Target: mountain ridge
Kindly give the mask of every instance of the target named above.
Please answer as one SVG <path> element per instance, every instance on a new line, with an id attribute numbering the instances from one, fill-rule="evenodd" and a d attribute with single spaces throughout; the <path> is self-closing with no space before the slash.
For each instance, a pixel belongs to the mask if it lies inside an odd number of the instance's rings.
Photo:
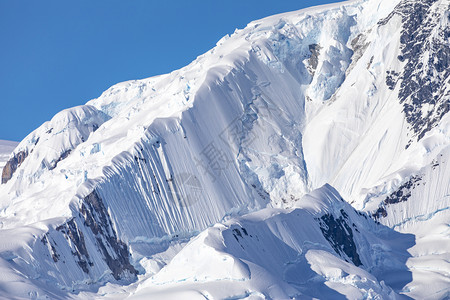
<path id="1" fill-rule="evenodd" d="M 435 100 L 434 108 L 405 92 L 406 85 L 415 86 L 409 77 L 413 56 L 400 58 L 412 46 L 402 38 L 410 23 L 405 16 L 414 15 L 415 10 L 402 10 L 410 2 L 369 0 L 348 2 L 277 15 L 252 22 L 245 28 L 221 39 L 215 47 L 186 67 L 165 75 L 117 84 L 85 105 L 62 111 L 23 140 L 13 153 L 4 182 L 0 187 L 0 226 L 6 240 L 15 231 L 34 232 L 12 248 L 4 247 L 1 252 L 3 270 L 19 269 L 46 284 L 47 292 L 39 290 L 38 294 L 54 293 L 62 296 L 71 292 L 89 293 L 108 284 L 131 284 L 136 281 L 144 286 L 172 268 L 177 269 L 177 260 L 195 244 L 202 248 L 201 238 L 219 222 L 231 224 L 246 214 L 256 215 L 263 210 L 289 210 L 314 199 L 306 195 L 318 193 L 326 207 L 335 205 L 327 197 L 342 198 L 361 210 L 357 218 L 375 218 L 374 226 L 391 226 L 404 235 L 415 234 L 415 241 L 406 243 L 417 255 L 401 262 L 399 268 L 423 276 L 408 261 L 419 260 L 425 251 L 430 258 L 444 262 L 449 253 L 428 254 L 427 234 L 419 233 L 418 222 L 432 229 L 447 222 L 449 168 L 445 168 L 449 152 L 448 92 Z M 332 238 L 331 228 L 349 234 L 352 225 L 340 222 L 354 210 L 348 205 L 343 211 L 309 223 L 323 236 L 311 259 L 317 261 L 317 250 L 328 252 L 340 268 L 360 275 L 371 270 L 359 268 L 361 252 L 360 243 L 340 245 L 351 238 Z M 427 1 L 422 13 L 431 15 L 413 26 L 427 37 L 445 46 L 446 1 Z M 385 277 L 389 270 L 383 270 L 374 281 L 377 291 L 371 296 L 395 297 L 404 294 L 417 298 L 423 297 L 418 288 L 426 281 L 413 281 L 408 274 L 397 283 Z M 434 269 L 435 291 L 445 295 L 445 271 Z M 423 118 L 410 118 L 424 107 L 438 113 L 431 124 L 422 123 Z M 438 82 L 444 91 L 448 88 L 448 69 L 444 68 L 428 81 Z M 426 22 L 438 18 L 445 33 L 430 37 Z M 291 296 L 314 295 L 304 287 L 273 281 L 275 286 L 288 284 Z M 354 282 L 344 280 L 333 290 L 356 295 L 367 288 L 348 290 Z M 328 285 L 327 264 L 311 271 L 324 278 L 322 288 Z M 252 294 L 267 297 L 271 294 L 257 283 Z M 256 272 L 235 259 L 241 274 Z M 436 233 L 437 243 L 446 249 L 445 233 Z M 422 48 L 414 52 L 422 59 L 431 53 Z M 247 295 L 238 284 L 232 293 Z M 409 125 L 414 120 L 421 124 L 418 131 Z M 298 251 L 299 257 L 304 260 L 308 252 Z M 389 248 L 385 240 L 375 247 Z M 357 268 L 348 269 L 345 259 Z M 429 67 L 441 70 L 439 63 Z M 420 203 L 424 195 L 433 196 Z M 237 281 L 222 274 L 224 280 Z M 449 57 L 444 50 L 439 57 Z M 210 238 L 221 240 L 220 234 Z M 218 290 L 211 287 L 212 296 Z"/>

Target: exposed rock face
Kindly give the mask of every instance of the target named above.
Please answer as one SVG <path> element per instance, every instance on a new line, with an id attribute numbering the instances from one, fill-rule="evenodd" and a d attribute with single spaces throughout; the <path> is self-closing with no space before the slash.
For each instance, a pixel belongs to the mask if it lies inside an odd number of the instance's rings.
<path id="1" fill-rule="evenodd" d="M 29 154 L 25 151 L 21 151 L 16 154 L 9 160 L 8 161 L 3 169 L 2 174 L 2 184 L 3 184 L 9 181 L 12 177 L 14 173 L 20 165 L 21 165 L 28 155 Z"/>
<path id="2" fill-rule="evenodd" d="M 61 161 L 68 157 L 72 150 L 73 149 L 68 149 L 64 151 L 61 155 L 53 164 L 53 165 L 50 166 L 49 169 L 52 170 L 55 168 L 56 168 L 57 164 Z"/>
<path id="3" fill-rule="evenodd" d="M 382 205 L 371 215 L 376 219 L 387 216 L 387 212 L 385 207 L 389 205 L 407 201 L 411 196 L 411 190 L 415 188 L 416 186 L 420 185 L 421 177 L 417 175 L 418 176 L 413 176 L 407 181 L 400 186 L 399 186 L 397 190 L 393 192 L 384 200 Z"/>
<path id="4" fill-rule="evenodd" d="M 80 269 L 95 282 L 100 274 L 108 273 L 108 268 L 110 269 L 110 273 L 115 280 L 127 279 L 128 280 L 133 279 L 137 273 L 136 269 L 132 266 L 129 259 L 130 253 L 126 244 L 118 238 L 107 209 L 98 193 L 95 190 L 82 200 L 78 213 L 75 211 L 74 216 L 62 224 L 46 233 L 41 239 L 42 244 L 46 247 L 47 256 L 51 257 L 54 264 L 59 265 L 59 268 L 65 268 L 70 267 L 66 263 L 72 259 Z"/>
<path id="5" fill-rule="evenodd" d="M 76 258 L 77 263 L 80 267 L 85 273 L 89 273 L 89 269 L 88 266 L 93 266 L 93 262 L 90 259 L 89 253 L 88 253 L 83 233 L 78 227 L 74 219 L 72 219 L 64 224 L 56 228 L 56 230 L 64 234 L 67 240 L 71 240 L 72 249 L 72 253 Z"/>
<path id="6" fill-rule="evenodd" d="M 47 233 L 42 237 L 41 242 L 48 247 L 49 251 L 54 262 L 56 263 L 59 261 L 60 257 L 60 256 L 57 252 L 55 245 L 56 244 L 54 241 L 50 241 L 49 234 Z"/>
<path id="7" fill-rule="evenodd" d="M 358 35 L 351 41 L 351 47 L 353 51 L 352 62 L 347 71 L 347 73 L 351 71 L 355 65 L 363 55 L 366 50 L 370 44 L 369 40 L 368 42 L 367 40 L 367 36 L 362 33 Z M 369 69 L 369 67 L 371 63 L 369 63 L 368 67 Z"/>
<path id="8" fill-rule="evenodd" d="M 309 50 L 311 53 L 311 55 L 309 59 L 308 58 L 309 67 L 309 71 L 311 75 L 314 75 L 318 65 L 320 52 L 321 48 L 319 44 L 312 44 L 310 45 L 309 46 Z"/>
<path id="9" fill-rule="evenodd" d="M 115 279 L 117 280 L 121 279 L 122 274 L 127 271 L 132 274 L 138 274 L 134 267 L 130 263 L 129 258 L 130 254 L 126 244 L 119 239 L 114 229 L 108 212 L 96 190 L 84 198 L 81 208 L 81 213 L 84 219 L 86 225 L 96 237 L 97 245 L 103 256 Z M 80 254 L 84 256 L 89 263 L 89 254 L 82 252 Z M 82 246 L 80 250 L 84 250 Z M 79 240 L 81 241 L 82 235 Z"/>
<path id="10" fill-rule="evenodd" d="M 346 221 L 348 217 L 344 210 L 341 208 L 341 215 L 339 218 L 335 218 L 333 214 L 329 213 L 322 216 L 318 219 L 320 224 L 320 228 L 324 236 L 328 241 L 335 251 L 347 261 L 346 257 L 350 258 L 355 265 L 358 266 L 362 265 L 353 236 L 353 232 L 351 228 Z M 356 232 L 357 230 L 356 226 L 355 228 Z"/>
<path id="11" fill-rule="evenodd" d="M 397 77 L 400 82 L 399 99 L 411 129 L 419 140 L 438 123 L 445 114 L 450 111 L 450 91 L 449 87 L 450 63 L 450 45 L 448 41 L 450 34 L 450 26 L 448 26 L 450 5 L 445 9 L 438 9 L 437 0 L 416 1 L 406 0 L 400 3 L 389 17 L 379 23 L 384 26 L 395 14 L 401 16 L 403 25 L 400 40 L 401 55 L 397 56 L 399 60 L 406 63 L 401 73 L 393 71 L 388 72 L 386 82 L 392 91 L 397 83 Z"/>

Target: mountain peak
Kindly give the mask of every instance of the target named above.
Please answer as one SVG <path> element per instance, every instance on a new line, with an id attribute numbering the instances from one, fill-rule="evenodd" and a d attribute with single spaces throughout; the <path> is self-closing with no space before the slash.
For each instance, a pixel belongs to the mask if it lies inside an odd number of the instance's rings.
<path id="1" fill-rule="evenodd" d="M 208 295 L 214 298 L 287 298 L 306 297 L 335 298 L 343 294 L 350 298 L 370 297 L 395 298 L 402 294 L 415 298 L 424 298 L 424 285 L 439 297 L 446 294 L 446 270 L 433 267 L 426 271 L 414 267 L 430 260 L 445 261 L 448 253 L 434 255 L 432 242 L 446 250 L 443 233 L 449 204 L 448 169 L 446 165 L 449 154 L 448 10 L 446 1 L 408 1 L 366 0 L 339 3 L 267 17 L 220 39 L 216 46 L 184 68 L 165 75 L 119 83 L 85 105 L 63 111 L 30 134 L 17 146 L 6 165 L 0 189 L 0 235 L 4 241 L 16 236 L 14 244 L 2 245 L 0 265 L 11 282 L 21 278 L 24 286 L 12 291 L 0 291 L 1 296 L 37 294 L 52 297 L 95 297 L 121 289 L 122 296 L 148 297 L 166 295 L 174 297 Z M 427 276 L 437 283 L 429 288 Z M 17 269 L 22 275 L 11 275 Z"/>

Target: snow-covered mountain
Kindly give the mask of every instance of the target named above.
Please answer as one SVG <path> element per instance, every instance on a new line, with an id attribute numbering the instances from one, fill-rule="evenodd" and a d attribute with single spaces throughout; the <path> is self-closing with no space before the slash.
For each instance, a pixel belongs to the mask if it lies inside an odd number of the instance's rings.
<path id="1" fill-rule="evenodd" d="M 450 241 L 449 237 L 450 171 L 450 115 L 450 4 L 448 0 L 355 0 L 267 17 L 220 39 L 217 46 L 180 70 L 160 76 L 117 84 L 85 105 L 64 110 L 34 131 L 17 146 L 3 169 L 0 191 L 0 298 L 93 298 L 98 297 L 188 299 L 308 299 L 313 298 L 438 299 L 450 296 Z"/>

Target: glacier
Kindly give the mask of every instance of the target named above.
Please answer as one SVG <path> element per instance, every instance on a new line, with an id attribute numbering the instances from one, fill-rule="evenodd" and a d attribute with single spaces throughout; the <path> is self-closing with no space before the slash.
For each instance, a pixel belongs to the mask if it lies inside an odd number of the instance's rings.
<path id="1" fill-rule="evenodd" d="M 344 298 L 357 299 L 444 299 L 450 295 L 449 264 L 450 151 L 449 0 L 354 0 L 281 14 L 255 21 L 218 41 L 216 46 L 185 67 L 165 75 L 119 83 L 86 104 L 61 111 L 21 141 L 3 165 L 0 202 L 0 298 L 101 298 L 278 299 Z"/>

